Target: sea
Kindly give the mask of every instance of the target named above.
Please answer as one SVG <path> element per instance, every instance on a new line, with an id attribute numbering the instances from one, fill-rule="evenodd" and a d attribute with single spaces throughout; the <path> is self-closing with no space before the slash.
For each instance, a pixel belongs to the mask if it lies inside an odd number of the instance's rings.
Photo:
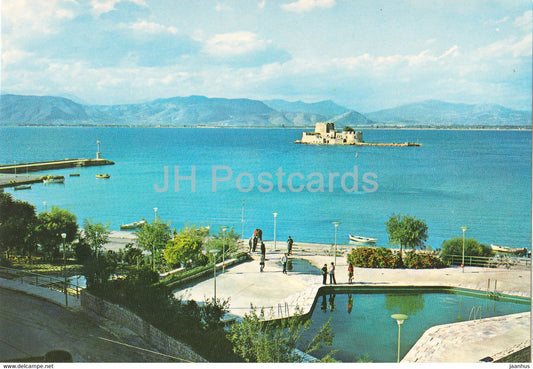
<path id="1" fill-rule="evenodd" d="M 0 164 L 6 164 L 74 158 L 95 158 L 99 140 L 101 156 L 116 163 L 112 166 L 53 170 L 42 174 L 65 175 L 65 184 L 33 184 L 31 190 L 17 191 L 5 189 L 16 198 L 32 203 L 38 213 L 53 206 L 68 209 L 77 216 L 80 227 L 85 219 L 109 224 L 111 230 L 119 230 L 119 225 L 145 219 L 152 222 L 156 215 L 178 230 L 186 225 L 210 226 L 215 232 L 222 226 L 233 227 L 234 232 L 248 238 L 256 228 L 263 229 L 263 239 L 285 241 L 290 234 L 296 243 L 307 242 L 348 244 L 348 234 L 377 238 L 377 246 L 389 246 L 385 223 L 394 214 L 410 215 L 425 221 L 428 226 L 427 247 L 436 250 L 446 240 L 463 235 L 462 226 L 468 227 L 464 235 L 487 244 L 531 249 L 531 131 L 495 130 L 442 130 L 362 129 L 365 142 L 421 143 L 419 147 L 363 146 L 316 146 L 293 143 L 302 136 L 303 129 L 163 128 L 117 127 L 0 127 Z M 98 173 L 109 173 L 110 179 L 96 179 Z M 79 173 L 80 177 L 70 177 L 69 173 Z"/>

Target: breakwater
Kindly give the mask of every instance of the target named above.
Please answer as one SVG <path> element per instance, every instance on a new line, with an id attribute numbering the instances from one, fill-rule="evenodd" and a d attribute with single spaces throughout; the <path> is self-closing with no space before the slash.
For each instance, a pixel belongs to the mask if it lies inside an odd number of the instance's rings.
<path id="1" fill-rule="evenodd" d="M 97 166 L 114 165 L 114 162 L 106 159 L 101 159 L 66 159 L 51 161 L 12 164 L 4 165 L 0 165 L 0 173 L 19 174 L 30 172 L 45 171 L 49 170 L 71 168 L 78 167 L 82 168 L 87 167 Z"/>

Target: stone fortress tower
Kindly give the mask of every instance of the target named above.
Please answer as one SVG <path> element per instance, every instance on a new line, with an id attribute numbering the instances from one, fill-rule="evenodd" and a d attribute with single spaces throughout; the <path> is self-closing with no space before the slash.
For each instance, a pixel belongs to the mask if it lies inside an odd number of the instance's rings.
<path id="1" fill-rule="evenodd" d="M 297 143 L 336 145 L 351 145 L 364 143 L 363 139 L 363 135 L 361 131 L 348 130 L 340 132 L 336 131 L 334 123 L 330 122 L 320 122 L 315 124 L 315 132 L 304 132 L 302 135 L 302 139 Z"/>

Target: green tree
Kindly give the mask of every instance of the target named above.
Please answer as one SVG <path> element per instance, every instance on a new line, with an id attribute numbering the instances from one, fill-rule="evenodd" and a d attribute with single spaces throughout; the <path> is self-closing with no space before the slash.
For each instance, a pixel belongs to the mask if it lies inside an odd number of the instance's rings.
<path id="1" fill-rule="evenodd" d="M 136 243 L 140 248 L 150 252 L 152 255 L 152 269 L 156 270 L 156 260 L 158 265 L 161 259 L 161 255 L 171 237 L 170 223 L 161 222 L 158 217 L 154 222 L 145 224 L 141 228 L 134 233 L 137 235 Z"/>
<path id="2" fill-rule="evenodd" d="M 227 228 L 225 233 L 222 227 L 219 227 L 218 233 L 213 235 L 207 242 L 206 247 L 207 252 L 212 249 L 217 249 L 221 251 L 219 252 L 225 251 L 225 255 L 229 255 L 237 250 L 237 242 L 240 238 L 240 234 L 235 233 L 234 227 Z"/>
<path id="3" fill-rule="evenodd" d="M 99 223 L 93 223 L 91 219 L 84 219 L 84 237 L 87 243 L 94 251 L 94 255 L 98 258 L 99 251 L 109 240 L 109 236 L 110 232 L 109 227 L 109 221 L 107 224 Z"/>
<path id="4" fill-rule="evenodd" d="M 452 262 L 451 255 L 455 255 L 462 256 L 463 248 L 463 237 L 457 237 L 452 239 L 444 241 L 442 245 L 440 255 L 443 261 L 450 263 Z M 490 247 L 486 245 L 480 243 L 476 240 L 472 238 L 467 238 L 464 243 L 465 247 L 465 256 L 476 256 L 489 257 L 492 255 L 492 251 Z M 456 258 L 453 264 L 459 264 L 462 262 Z"/>
<path id="5" fill-rule="evenodd" d="M 6 193 L 0 193 L 0 250 L 8 259 L 11 254 L 19 254 L 24 255 L 30 260 L 36 249 L 36 244 L 35 229 L 37 222 L 37 218 L 34 206 L 26 202 L 18 200 L 14 200 L 10 194 Z"/>
<path id="6" fill-rule="evenodd" d="M 419 247 L 423 249 L 424 247 L 424 242 L 427 238 L 427 232 L 428 228 L 425 222 L 412 216 L 398 214 L 398 215 L 393 214 L 386 223 L 386 229 L 389 236 L 389 245 L 400 245 L 400 261 L 402 260 L 403 248 L 404 246 L 414 248 Z"/>
<path id="7" fill-rule="evenodd" d="M 303 332 L 309 330 L 311 322 L 298 315 L 285 319 L 278 323 L 266 322 L 263 310 L 259 316 L 254 308 L 250 313 L 247 313 L 239 324 L 234 324 L 228 337 L 232 343 L 234 352 L 248 362 L 262 362 L 291 363 L 302 362 L 304 357 L 295 350 L 299 347 L 305 347 L 303 350 L 305 354 L 310 354 L 324 347 L 332 344 L 334 335 L 330 326 L 329 320 L 324 324 L 314 337 L 305 342 L 302 338 Z M 331 354 L 325 355 L 325 360 L 331 361 Z"/>
<path id="8" fill-rule="evenodd" d="M 88 258 L 82 268 L 82 273 L 86 279 L 87 287 L 89 290 L 104 285 L 108 281 L 110 276 L 115 273 L 117 266 L 117 257 L 116 253 L 112 251 L 109 251 L 100 257 L 95 257 L 95 256 Z"/>
<path id="9" fill-rule="evenodd" d="M 72 242 L 77 236 L 78 228 L 77 220 L 75 215 L 66 210 L 54 206 L 48 211 L 39 213 L 36 231 L 37 239 L 42 247 L 43 251 L 50 260 L 59 256 L 60 246 L 62 245 L 63 241 L 61 234 L 66 232 L 66 237 L 65 241 L 68 243 Z"/>
<path id="10" fill-rule="evenodd" d="M 345 126 L 343 129 L 343 131 L 348 132 L 353 132 L 354 130 L 353 128 L 349 126 Z"/>

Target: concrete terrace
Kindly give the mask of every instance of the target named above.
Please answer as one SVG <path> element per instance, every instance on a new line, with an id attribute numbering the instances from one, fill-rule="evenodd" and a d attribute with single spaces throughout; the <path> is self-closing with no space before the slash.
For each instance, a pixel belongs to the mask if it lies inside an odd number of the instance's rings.
<path id="1" fill-rule="evenodd" d="M 289 272 L 287 276 L 282 273 L 280 259 L 285 249 L 285 242 L 279 242 L 277 252 L 267 252 L 264 272 L 259 272 L 259 253 L 253 254 L 253 261 L 227 268 L 224 273 L 217 271 L 216 286 L 217 298 L 230 299 L 230 313 L 238 317 L 244 316 L 250 309 L 251 305 L 257 308 L 264 308 L 267 318 L 279 318 L 294 314 L 297 306 L 307 313 L 310 309 L 318 290 L 322 285 L 322 275 Z M 507 316 L 446 325 L 432 328 L 428 339 L 425 334 L 402 361 L 407 362 L 477 362 L 481 359 L 488 356 L 496 358 L 498 353 L 507 352 L 512 347 L 521 347 L 530 344 L 531 326 L 531 313 L 523 313 Z M 354 286 L 435 286 L 458 287 L 526 297 L 531 297 L 531 270 L 495 269 L 476 267 L 465 267 L 464 274 L 459 266 L 435 270 L 375 269 L 355 268 Z M 211 278 L 175 292 L 176 298 L 200 300 L 213 297 L 214 282 Z M 300 251 L 310 245 L 295 244 L 293 259 L 306 259 L 319 269 L 324 264 L 330 264 L 335 258 L 330 255 L 315 255 Z M 346 256 L 337 256 L 336 279 L 338 285 L 348 284 Z M 267 250 L 273 250 L 273 242 L 265 242 Z M 330 245 L 319 245 L 322 250 L 330 248 Z"/>

